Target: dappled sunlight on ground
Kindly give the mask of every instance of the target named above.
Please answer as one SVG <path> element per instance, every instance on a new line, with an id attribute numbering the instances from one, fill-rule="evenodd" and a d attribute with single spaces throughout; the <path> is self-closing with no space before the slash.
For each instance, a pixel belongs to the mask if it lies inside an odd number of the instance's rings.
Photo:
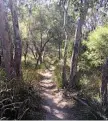
<path id="1" fill-rule="evenodd" d="M 45 119 L 48 120 L 64 119 L 67 119 L 68 112 L 69 114 L 67 107 L 68 109 L 69 104 L 68 103 L 65 99 L 63 99 L 62 91 L 58 91 L 57 87 L 56 86 L 52 80 L 52 73 L 50 71 L 46 71 L 43 73 L 41 73 L 45 78 L 40 82 L 41 94 L 43 98 L 43 107 L 45 110 Z M 72 115 L 71 113 L 70 115 Z"/>

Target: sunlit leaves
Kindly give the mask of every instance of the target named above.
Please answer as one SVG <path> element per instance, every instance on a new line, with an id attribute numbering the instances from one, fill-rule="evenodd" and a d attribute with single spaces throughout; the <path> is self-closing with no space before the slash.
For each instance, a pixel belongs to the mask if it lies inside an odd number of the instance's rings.
<path id="1" fill-rule="evenodd" d="M 98 65 L 103 63 L 108 56 L 108 26 L 103 26 L 105 27 L 99 27 L 94 31 L 90 33 L 88 40 L 86 43 L 87 47 L 88 47 L 88 51 L 86 53 L 88 57 L 88 59 L 91 59 L 93 63 L 93 64 Z"/>

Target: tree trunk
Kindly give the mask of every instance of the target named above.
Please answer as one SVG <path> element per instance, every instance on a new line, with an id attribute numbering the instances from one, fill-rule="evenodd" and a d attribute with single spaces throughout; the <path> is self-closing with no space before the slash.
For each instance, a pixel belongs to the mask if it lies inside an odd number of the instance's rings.
<path id="1" fill-rule="evenodd" d="M 11 75 L 11 40 L 8 39 L 10 39 L 9 34 L 9 28 L 7 18 L 5 11 L 5 9 L 4 5 L 3 0 L 0 0 L 0 33 L 2 45 L 3 55 L 4 62 L 6 74 L 7 74 L 7 78 L 10 79 Z"/>
<path id="2" fill-rule="evenodd" d="M 39 64 L 40 66 L 43 62 L 42 55 L 40 53 L 39 58 Z"/>
<path id="3" fill-rule="evenodd" d="M 65 39 L 64 52 L 63 62 L 63 66 L 62 75 L 62 83 L 63 87 L 62 87 L 63 89 L 66 85 L 67 78 L 66 77 L 66 69 L 67 55 L 68 41 L 67 29 L 66 24 L 67 26 L 67 18 L 68 6 L 68 2 L 70 1 L 68 1 L 64 4 L 63 8 L 64 6 L 64 25 Z M 65 6 L 67 3 L 67 8 L 65 8 Z"/>
<path id="4" fill-rule="evenodd" d="M 64 52 L 63 65 L 62 77 L 63 89 L 66 85 L 67 78 L 66 75 L 66 68 L 67 56 L 67 50 L 68 46 L 67 39 L 67 32 L 66 34 L 66 38 L 65 43 Z"/>
<path id="5" fill-rule="evenodd" d="M 27 56 L 28 55 L 24 54 L 24 63 L 25 67 L 27 63 Z"/>
<path id="6" fill-rule="evenodd" d="M 25 66 L 27 63 L 27 57 L 29 45 L 28 41 L 26 41 L 24 47 L 24 60 Z"/>
<path id="7" fill-rule="evenodd" d="M 59 61 L 61 58 L 61 43 L 59 41 L 58 48 L 59 49 L 58 53 Z"/>
<path id="8" fill-rule="evenodd" d="M 107 106 L 107 98 L 108 94 L 107 96 L 108 90 L 107 86 L 108 82 L 108 57 L 106 61 L 106 62 L 103 67 L 102 72 L 102 79 L 101 90 L 102 104 L 103 106 Z"/>
<path id="9" fill-rule="evenodd" d="M 37 68 L 39 64 L 40 66 L 43 62 L 43 60 L 42 56 L 43 52 L 39 52 L 41 53 L 38 53 L 38 58 L 36 64 L 35 68 L 36 67 Z"/>
<path id="10" fill-rule="evenodd" d="M 15 69 L 16 77 L 19 81 L 21 78 L 21 74 L 22 76 L 21 71 L 21 62 L 22 50 L 22 46 L 20 34 L 19 29 L 18 17 L 16 7 L 16 1 L 14 0 L 10 0 L 10 6 L 12 17 L 13 24 L 14 34 L 14 38 L 15 50 L 15 54 L 14 59 L 15 63 L 14 67 Z"/>
<path id="11" fill-rule="evenodd" d="M 75 37 L 74 46 L 72 54 L 71 63 L 70 73 L 70 77 L 69 82 L 70 80 L 70 85 L 68 86 L 75 88 L 77 86 L 77 82 L 76 78 L 77 74 L 76 76 L 77 70 L 78 59 L 81 42 L 82 36 L 82 29 L 84 22 L 85 21 L 88 8 L 88 6 L 86 0 L 85 1 L 84 3 L 81 3 L 81 7 L 82 5 L 80 12 L 80 17 L 78 21 L 78 24 L 76 30 Z"/>

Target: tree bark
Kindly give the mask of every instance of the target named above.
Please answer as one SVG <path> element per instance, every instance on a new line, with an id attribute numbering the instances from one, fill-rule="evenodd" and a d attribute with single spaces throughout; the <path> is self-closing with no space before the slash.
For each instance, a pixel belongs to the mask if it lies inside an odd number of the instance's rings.
<path id="1" fill-rule="evenodd" d="M 102 75 L 102 79 L 101 90 L 102 104 L 103 106 L 107 106 L 108 102 L 107 103 L 108 99 L 107 98 L 108 94 L 107 96 L 108 90 L 108 86 L 107 88 L 108 80 L 108 57 L 107 59 L 104 65 L 103 64 Z"/>
<path id="2" fill-rule="evenodd" d="M 38 55 L 37 61 L 36 64 L 35 68 L 36 67 L 37 69 L 38 65 L 41 65 L 43 62 L 43 57 L 42 59 L 43 52 L 39 52 Z"/>
<path id="3" fill-rule="evenodd" d="M 66 35 L 65 34 L 66 38 L 65 43 L 64 52 L 63 65 L 62 77 L 63 89 L 66 85 L 67 78 L 66 75 L 66 68 L 67 56 L 67 51 L 68 45 L 67 40 L 68 42 L 67 37 L 67 33 L 65 33 Z"/>
<path id="4" fill-rule="evenodd" d="M 61 43 L 59 41 L 58 48 L 59 52 L 58 50 L 58 57 L 60 61 L 61 57 Z"/>
<path id="5" fill-rule="evenodd" d="M 67 55 L 68 41 L 67 26 L 66 28 L 67 23 L 67 19 L 68 6 L 69 0 L 65 1 L 65 2 L 63 6 L 64 12 L 64 25 L 65 39 L 64 52 L 64 53 L 63 57 L 64 55 L 63 59 L 63 64 L 62 77 L 62 83 L 63 87 L 62 87 L 63 89 L 66 85 L 67 78 L 66 77 L 66 69 Z M 65 7 L 66 5 L 67 7 Z"/>
<path id="6" fill-rule="evenodd" d="M 24 57 L 24 63 L 26 66 L 27 62 L 27 57 L 29 46 L 29 45 L 28 41 L 24 41 L 26 42 L 22 45 L 24 45 L 23 49 L 24 47 L 24 53 L 23 51 L 24 55 L 23 53 Z"/>
<path id="7" fill-rule="evenodd" d="M 11 75 L 11 41 L 9 35 L 9 28 L 7 18 L 5 11 L 5 9 L 4 5 L 3 0 L 0 0 L 0 33 L 2 45 L 3 55 L 4 62 L 6 74 L 8 79 L 10 79 Z"/>
<path id="8" fill-rule="evenodd" d="M 14 60 L 15 62 L 14 68 L 15 68 L 16 77 L 19 81 L 21 78 L 21 74 L 22 76 L 21 71 L 21 62 L 22 50 L 22 46 L 20 34 L 19 29 L 18 17 L 16 7 L 16 1 L 14 0 L 10 0 L 10 6 L 12 17 L 13 24 L 14 34 L 14 38 L 15 52 Z"/>
<path id="9" fill-rule="evenodd" d="M 83 2 L 81 2 L 80 17 L 78 21 L 78 22 L 75 35 L 74 48 L 73 49 L 71 61 L 70 76 L 70 80 L 69 78 L 70 84 L 68 85 L 74 88 L 77 86 L 77 82 L 76 78 L 77 74 L 76 76 L 77 70 L 78 59 L 81 42 L 82 36 L 82 29 L 84 22 L 86 18 L 86 16 L 88 9 L 87 1 L 85 0 L 84 4 Z"/>

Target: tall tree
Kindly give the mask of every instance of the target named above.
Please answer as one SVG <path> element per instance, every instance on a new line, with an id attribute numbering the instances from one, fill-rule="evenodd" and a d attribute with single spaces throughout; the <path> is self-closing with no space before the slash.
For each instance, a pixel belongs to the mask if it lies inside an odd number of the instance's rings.
<path id="1" fill-rule="evenodd" d="M 108 59 L 107 57 L 105 64 L 103 65 L 102 74 L 102 81 L 101 90 L 102 104 L 103 106 L 107 106 L 108 101 L 107 103 L 108 100 L 107 98 L 108 88 L 107 86 L 108 82 Z"/>
<path id="2" fill-rule="evenodd" d="M 17 79 L 21 79 L 21 62 L 22 50 L 22 46 L 20 34 L 19 29 L 18 17 L 16 3 L 18 2 L 15 0 L 10 0 L 10 6 L 12 17 L 13 24 L 14 36 L 14 40 L 15 50 L 14 63 L 15 61 L 14 66 L 16 77 Z"/>
<path id="3" fill-rule="evenodd" d="M 63 5 L 64 17 L 64 26 L 65 40 L 64 51 L 63 64 L 62 76 L 62 80 L 63 86 L 64 88 L 66 84 L 66 79 L 67 81 L 66 76 L 66 69 L 67 55 L 67 51 L 68 43 L 68 39 L 67 26 L 67 22 L 68 8 L 69 0 L 65 0 L 61 2 L 63 2 L 62 5 L 63 3 L 62 7 Z"/>
<path id="4" fill-rule="evenodd" d="M 5 8 L 3 0 L 0 0 L 0 34 L 1 38 L 0 38 L 2 45 L 3 56 L 5 68 L 8 80 L 9 78 L 10 80 L 11 74 L 11 42 L 9 32 L 9 27 L 7 18 L 5 10 Z"/>
<path id="5" fill-rule="evenodd" d="M 81 43 L 82 35 L 82 29 L 84 24 L 84 20 L 85 21 L 88 9 L 88 0 L 80 0 L 80 16 L 79 17 L 77 26 L 75 36 L 74 47 L 72 53 L 71 63 L 70 74 L 70 81 L 69 79 L 70 83 L 71 88 L 72 87 L 76 87 L 76 79 L 75 79 L 77 71 L 77 67 L 79 52 Z"/>

